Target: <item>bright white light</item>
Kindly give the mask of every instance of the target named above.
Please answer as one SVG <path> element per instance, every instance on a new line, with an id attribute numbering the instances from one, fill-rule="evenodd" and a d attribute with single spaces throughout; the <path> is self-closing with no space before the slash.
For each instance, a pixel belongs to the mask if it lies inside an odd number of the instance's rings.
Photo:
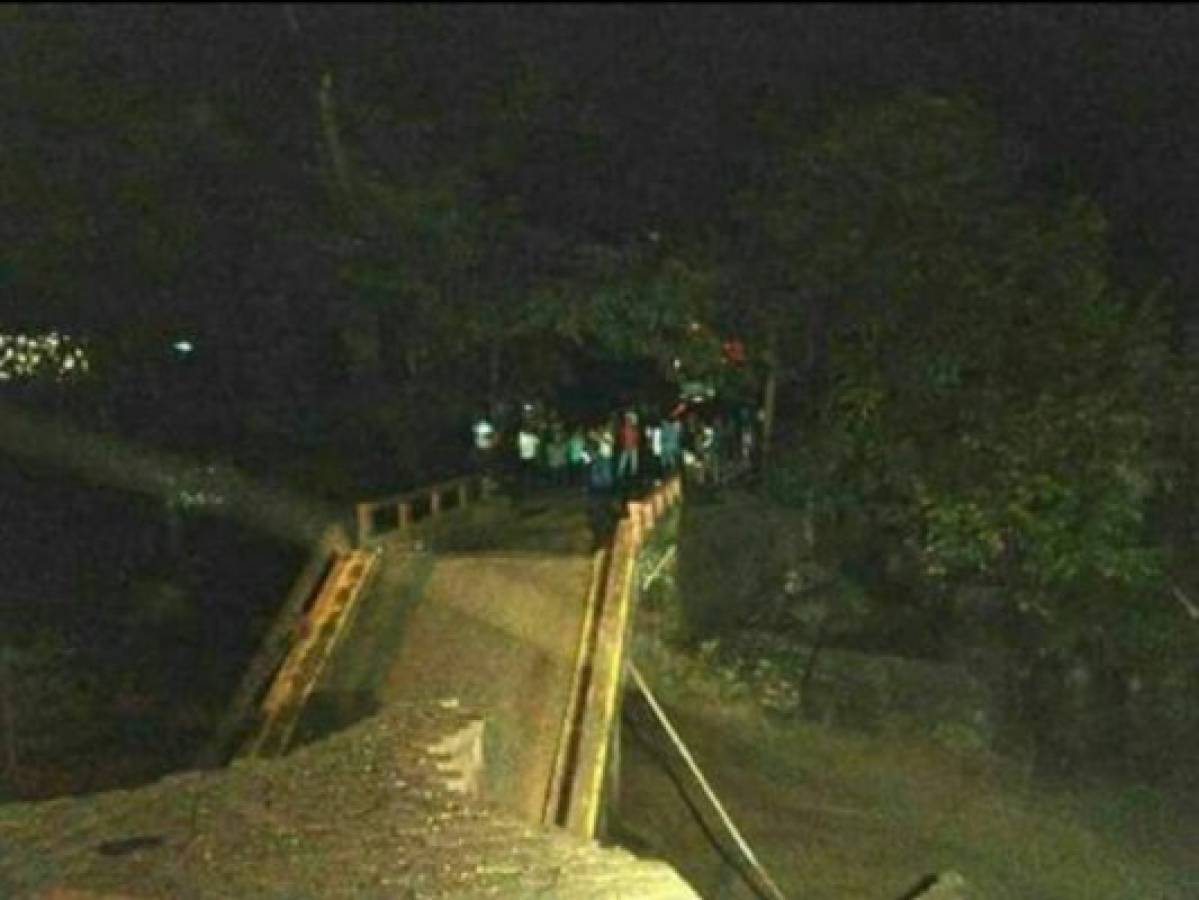
<path id="1" fill-rule="evenodd" d="M 85 349 L 68 336 L 51 331 L 47 334 L 33 335 L 0 332 L 0 380 L 7 381 L 46 377 L 61 380 L 87 371 L 88 366 Z"/>
<path id="2" fill-rule="evenodd" d="M 175 350 L 181 353 L 189 353 L 194 349 L 194 345 L 188 340 L 179 340 L 172 345 Z"/>

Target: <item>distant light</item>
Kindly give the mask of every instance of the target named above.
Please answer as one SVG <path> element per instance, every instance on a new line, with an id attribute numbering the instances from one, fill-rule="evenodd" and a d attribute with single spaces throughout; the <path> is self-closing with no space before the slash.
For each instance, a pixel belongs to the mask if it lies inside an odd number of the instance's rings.
<path id="1" fill-rule="evenodd" d="M 41 377 L 49 377 L 59 381 L 81 375 L 88 371 L 88 361 L 83 345 L 55 331 L 42 334 L 13 334 L 0 332 L 0 381 Z"/>
<path id="2" fill-rule="evenodd" d="M 189 340 L 180 340 L 175 342 L 172 346 L 177 352 L 186 354 L 192 352 L 194 345 Z"/>

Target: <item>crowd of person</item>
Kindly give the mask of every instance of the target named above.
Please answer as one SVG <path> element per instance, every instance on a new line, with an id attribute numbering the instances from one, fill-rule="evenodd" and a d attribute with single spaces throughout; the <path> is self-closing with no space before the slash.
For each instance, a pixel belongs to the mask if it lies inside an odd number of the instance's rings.
<path id="1" fill-rule="evenodd" d="M 650 482 L 663 480 L 677 473 L 699 483 L 711 484 L 720 481 L 722 471 L 730 464 L 752 465 L 757 439 L 757 419 L 748 408 L 731 413 L 695 409 L 681 404 L 668 412 L 656 414 L 628 407 L 591 422 L 567 422 L 563 417 L 530 404 L 508 422 L 498 422 L 488 415 L 480 415 L 472 425 L 474 455 L 478 468 L 499 481 L 508 481 L 518 495 L 543 487 L 575 487 L 595 494 L 628 493 Z"/>

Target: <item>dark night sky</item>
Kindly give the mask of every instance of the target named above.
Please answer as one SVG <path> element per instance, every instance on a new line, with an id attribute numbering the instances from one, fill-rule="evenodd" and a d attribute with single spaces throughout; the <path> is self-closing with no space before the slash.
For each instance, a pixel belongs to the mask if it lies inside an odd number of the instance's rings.
<path id="1" fill-rule="evenodd" d="M 714 214 L 720 191 L 738 177 L 749 146 L 748 113 L 752 98 L 765 89 L 815 110 L 830 102 L 913 84 L 946 90 L 966 89 L 983 97 L 1028 149 L 1034 163 L 1068 168 L 1109 208 L 1119 238 L 1131 239 L 1147 229 L 1186 285 L 1199 282 L 1194 253 L 1194 207 L 1199 198 L 1199 162 L 1189 149 L 1199 143 L 1194 87 L 1199 81 L 1199 11 L 1184 5 L 671 5 L 444 6 L 443 41 L 418 47 L 409 68 L 468 90 L 492 77 L 493 66 L 520 55 L 541 60 L 569 86 L 568 97 L 612 137 L 610 159 L 596 176 L 605 183 L 598 195 L 619 208 L 597 210 L 599 217 L 687 218 Z M 310 36 L 331 36 L 328 55 L 343 60 L 352 86 L 366 91 L 383 66 L 394 73 L 399 38 L 387 33 L 388 9 L 299 6 Z M 548 184 L 554 181 L 552 163 L 543 163 Z"/>
<path id="2" fill-rule="evenodd" d="M 51 13 L 84 25 L 89 69 L 101 76 L 154 85 L 190 104 L 201 96 L 237 106 L 252 131 L 284 160 L 313 158 L 313 74 L 326 66 L 335 72 L 343 98 L 368 107 L 418 97 L 469 141 L 470 125 L 454 118 L 515 65 L 531 61 L 557 84 L 555 99 L 536 125 L 521 185 L 533 211 L 548 221 L 605 233 L 713 219 L 754 158 L 749 119 L 755 98 L 768 94 L 803 112 L 815 129 L 830 106 L 909 85 L 974 92 L 996 111 L 1034 170 L 1051 170 L 1078 182 L 1106 206 L 1125 257 L 1140 268 L 1169 268 L 1183 287 L 1199 284 L 1193 209 L 1199 197 L 1198 120 L 1193 92 L 1199 77 L 1199 12 L 1187 5 L 846 5 L 620 5 L 294 5 L 297 37 L 281 4 L 125 5 L 56 6 Z M 583 161 L 567 159 L 554 127 L 566 121 L 594 130 L 603 152 Z M 401 151 L 411 134 L 377 125 L 357 135 L 379 165 Z"/>

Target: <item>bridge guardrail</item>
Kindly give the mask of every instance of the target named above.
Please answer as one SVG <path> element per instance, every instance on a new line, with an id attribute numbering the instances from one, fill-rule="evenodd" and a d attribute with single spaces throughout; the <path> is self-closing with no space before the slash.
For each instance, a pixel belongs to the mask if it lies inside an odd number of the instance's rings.
<path id="1" fill-rule="evenodd" d="M 627 515 L 619 522 L 603 565 L 596 568 L 598 583 L 591 592 L 591 606 L 586 617 L 585 633 L 581 637 L 571 701 L 563 731 L 562 747 L 551 782 L 551 793 L 543 820 L 546 824 L 563 826 L 576 835 L 590 840 L 596 834 L 603 801 L 605 775 L 613 745 L 613 723 L 618 720 L 625 669 L 623 649 L 632 623 L 632 608 L 636 593 L 633 578 L 637 558 L 645 539 L 657 522 L 682 497 L 682 481 L 676 476 L 641 500 L 627 503 Z"/>
<path id="2" fill-rule="evenodd" d="M 237 739 L 279 675 L 288 658 L 301 640 L 310 613 L 330 578 L 336 573 L 338 563 L 356 548 L 364 548 L 371 539 L 388 530 L 405 530 L 417 521 L 489 496 L 493 489 L 492 483 L 483 475 L 468 475 L 379 499 L 355 503 L 356 534 L 352 537 L 340 523 L 329 524 L 313 544 L 308 557 L 237 688 L 226 713 L 209 741 L 196 757 L 198 767 L 207 768 L 222 764 L 238 744 Z M 377 514 L 387 509 L 396 510 L 396 524 L 392 529 L 377 528 Z"/>
<path id="3" fill-rule="evenodd" d="M 358 608 L 358 602 L 377 567 L 380 551 L 353 550 L 337 554 L 290 648 L 259 705 L 258 728 L 241 750 L 242 756 L 267 756 L 281 754 L 287 750 L 309 697 L 320 679 L 322 672 Z"/>
<path id="4" fill-rule="evenodd" d="M 224 716 L 211 739 L 197 757 L 197 766 L 207 768 L 219 765 L 225 760 L 255 706 L 267 692 L 271 683 L 299 637 L 304 618 L 315 601 L 339 557 L 352 549 L 350 537 L 341 524 L 330 524 L 312 544 L 308 558 L 292 585 L 285 600 L 245 673 Z"/>
<path id="5" fill-rule="evenodd" d="M 365 547 L 367 543 L 380 535 L 393 530 L 405 532 L 416 522 L 438 515 L 450 509 L 461 509 L 473 502 L 485 500 L 494 491 L 494 483 L 483 474 L 463 476 L 409 491 L 377 499 L 362 501 L 355 505 L 356 538 L 358 547 Z M 389 527 L 379 527 L 378 520 L 381 513 L 394 515 L 395 524 Z"/>

